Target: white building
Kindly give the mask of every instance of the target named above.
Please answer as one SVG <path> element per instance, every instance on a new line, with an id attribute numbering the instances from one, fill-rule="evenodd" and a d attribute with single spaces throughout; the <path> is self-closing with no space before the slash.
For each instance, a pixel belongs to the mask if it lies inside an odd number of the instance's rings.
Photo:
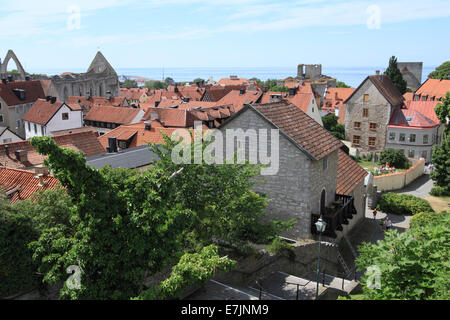
<path id="1" fill-rule="evenodd" d="M 22 119 L 25 129 L 26 140 L 36 136 L 51 136 L 53 131 L 72 129 L 83 127 L 83 119 L 82 110 L 79 105 L 67 105 L 66 103 L 58 101 L 54 98 L 38 99 L 29 111 L 25 115 Z"/>
<path id="2" fill-rule="evenodd" d="M 0 126 L 0 144 L 15 142 L 22 141 L 24 140 L 21 138 L 13 132 L 6 127 L 4 127 Z"/>
<path id="3" fill-rule="evenodd" d="M 402 150 L 408 158 L 415 159 L 424 158 L 426 162 L 432 162 L 432 150 L 435 145 L 440 145 L 443 138 L 443 133 L 444 125 L 441 124 L 434 111 L 435 106 L 440 101 L 407 101 L 404 106 L 395 110 L 387 129 L 386 144 L 386 148 Z"/>

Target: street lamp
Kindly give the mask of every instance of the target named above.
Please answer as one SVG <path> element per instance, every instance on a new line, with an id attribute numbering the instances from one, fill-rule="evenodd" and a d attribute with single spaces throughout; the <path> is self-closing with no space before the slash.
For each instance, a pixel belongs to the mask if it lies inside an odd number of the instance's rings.
<path id="1" fill-rule="evenodd" d="M 321 239 L 322 233 L 325 231 L 327 223 L 326 222 L 322 220 L 322 215 L 317 222 L 315 224 L 317 232 L 319 232 L 319 245 L 318 258 L 317 277 L 316 281 L 317 285 L 316 290 L 316 300 L 318 300 L 319 285 L 320 273 L 320 255 Z"/>

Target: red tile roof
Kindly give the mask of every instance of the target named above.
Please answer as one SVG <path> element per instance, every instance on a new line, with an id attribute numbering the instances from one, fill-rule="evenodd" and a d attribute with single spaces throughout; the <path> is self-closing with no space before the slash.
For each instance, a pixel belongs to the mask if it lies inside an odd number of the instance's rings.
<path id="1" fill-rule="evenodd" d="M 0 83 L 0 96 L 5 102 L 9 106 L 18 105 L 28 103 L 33 103 L 39 98 L 45 98 L 44 92 L 40 81 L 13 81 L 15 82 Z M 13 89 L 18 89 L 25 90 L 25 100 L 20 100 L 18 96 L 14 93 Z"/>
<path id="2" fill-rule="evenodd" d="M 367 175 L 368 174 L 365 170 L 349 157 L 346 153 L 339 149 L 338 154 L 338 166 L 337 187 L 336 192 L 337 194 L 350 195 L 352 191 L 356 188 Z"/>
<path id="3" fill-rule="evenodd" d="M 315 160 L 319 160 L 343 146 L 342 142 L 332 135 L 304 112 L 297 107 L 287 101 L 284 100 L 280 102 L 267 104 L 253 104 L 251 107 L 272 123 L 304 150 L 309 155 Z"/>
<path id="4" fill-rule="evenodd" d="M 450 91 L 450 80 L 448 80 L 442 79 L 444 80 L 436 79 L 428 79 L 416 90 L 415 95 L 428 96 L 428 99 L 432 97 L 435 97 L 435 99 L 441 98 L 445 97 L 446 93 Z"/>
<path id="5" fill-rule="evenodd" d="M 268 92 L 264 93 L 261 99 L 261 103 L 271 103 L 270 96 L 279 95 L 281 99 L 286 99 L 299 108 L 304 112 L 307 112 L 310 104 L 313 97 L 313 91 L 310 83 L 305 82 L 300 86 L 299 86 L 294 95 L 290 96 L 289 92 Z"/>
<path id="6" fill-rule="evenodd" d="M 148 94 L 149 89 L 145 88 L 120 88 L 120 96 L 121 98 L 125 98 L 128 100 L 139 100 L 144 94 Z"/>
<path id="7" fill-rule="evenodd" d="M 193 113 L 186 110 L 181 109 L 177 109 L 149 108 L 143 116 L 142 120 L 152 120 L 152 113 L 160 120 L 164 127 L 189 128 L 193 127 L 195 121 L 200 121 Z"/>
<path id="8" fill-rule="evenodd" d="M 46 175 L 42 176 L 43 186 L 40 185 L 40 179 L 36 177 L 34 172 L 0 167 L 0 191 L 7 193 L 11 193 L 9 196 L 10 203 L 14 204 L 22 200 L 25 200 L 29 198 L 35 193 L 41 191 L 50 189 L 54 190 L 60 185 L 59 181 L 51 175 Z"/>
<path id="9" fill-rule="evenodd" d="M 262 91 L 252 91 L 246 90 L 244 94 L 240 94 L 240 90 L 233 90 L 230 92 L 217 102 L 216 105 L 224 106 L 227 105 L 233 105 L 238 112 L 245 104 L 250 104 L 258 102 L 262 95 Z"/>
<path id="10" fill-rule="evenodd" d="M 173 127 L 169 128 L 162 127 L 158 121 L 152 121 L 151 130 L 145 130 L 146 123 L 142 122 L 134 124 L 122 125 L 106 133 L 98 138 L 99 141 L 105 149 L 109 146 L 108 138 L 116 138 L 119 140 L 127 140 L 132 139 L 128 148 L 132 148 L 137 147 L 151 143 L 162 144 L 164 141 L 162 132 L 170 137 L 173 132 L 178 129 Z"/>
<path id="11" fill-rule="evenodd" d="M 406 92 L 403 96 L 406 102 L 407 101 L 412 101 L 413 99 L 414 93 L 412 92 Z"/>
<path id="12" fill-rule="evenodd" d="M 438 101 L 406 101 L 404 107 L 400 108 L 396 108 L 389 122 L 389 126 L 393 126 L 404 127 L 413 129 L 428 128 L 432 128 L 438 126 L 440 123 L 439 119 L 438 119 L 434 110 L 435 106 L 440 102 Z"/>
<path id="13" fill-rule="evenodd" d="M 234 86 L 228 86 L 224 87 L 220 86 L 215 86 L 208 88 L 207 88 L 202 100 L 205 101 L 217 102 L 229 93 L 234 90 L 237 90 L 246 89 L 245 85 L 236 85 Z"/>
<path id="14" fill-rule="evenodd" d="M 247 79 L 240 79 L 238 78 L 234 79 L 226 78 L 222 78 L 214 85 L 219 86 L 224 86 L 243 85 L 249 85 L 249 80 Z"/>
<path id="15" fill-rule="evenodd" d="M 46 125 L 63 105 L 66 105 L 64 102 L 58 101 L 51 103 L 52 102 L 45 99 L 38 99 L 33 105 L 31 109 L 25 114 L 22 120 L 42 125 Z M 81 107 L 77 105 L 67 105 L 72 111 L 81 111 Z"/>
<path id="16" fill-rule="evenodd" d="M 94 106 L 85 116 L 84 120 L 100 122 L 112 123 L 119 124 L 128 124 L 132 122 L 138 115 L 142 110 L 137 108 L 121 107 L 101 106 Z"/>
<path id="17" fill-rule="evenodd" d="M 42 164 L 46 157 L 39 154 L 36 151 L 31 145 L 28 140 L 24 141 L 2 144 L 0 144 L 0 166 L 20 169 L 34 167 Z M 58 146 L 69 148 L 76 151 L 80 151 L 87 157 L 103 154 L 106 152 L 102 145 L 97 141 L 98 133 L 91 131 L 83 132 L 54 136 L 50 137 L 56 142 Z M 20 162 L 16 157 L 14 152 L 19 150 L 23 150 L 27 151 L 28 162 Z"/>

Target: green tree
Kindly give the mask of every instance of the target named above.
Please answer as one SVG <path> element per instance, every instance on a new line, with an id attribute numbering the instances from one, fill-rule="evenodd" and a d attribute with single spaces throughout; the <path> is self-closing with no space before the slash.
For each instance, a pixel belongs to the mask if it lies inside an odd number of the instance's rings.
<path id="1" fill-rule="evenodd" d="M 389 65 L 384 74 L 388 76 L 392 81 L 395 86 L 400 92 L 402 94 L 406 93 L 407 86 L 407 82 L 404 80 L 402 75 L 397 65 L 397 58 L 394 56 L 392 56 L 389 61 Z"/>
<path id="2" fill-rule="evenodd" d="M 349 86 L 345 83 L 341 81 L 337 81 L 336 83 L 336 87 L 339 88 L 352 88 Z"/>
<path id="3" fill-rule="evenodd" d="M 437 116 L 441 123 L 445 124 L 444 137 L 441 145 L 433 147 L 433 152 L 432 156 L 433 162 L 435 169 L 430 175 L 436 186 L 443 188 L 443 195 L 450 195 L 450 129 L 447 122 L 450 117 L 450 92 L 448 92 L 442 101 L 443 102 L 438 104 L 435 108 L 435 112 Z"/>
<path id="4" fill-rule="evenodd" d="M 428 76 L 428 78 L 437 79 L 444 79 L 449 80 L 450 78 L 450 61 L 448 61 L 443 63 L 434 70 L 436 71 L 431 72 Z"/>
<path id="5" fill-rule="evenodd" d="M 136 81 L 134 80 L 126 79 L 121 86 L 121 88 L 137 88 L 138 86 Z"/>
<path id="6" fill-rule="evenodd" d="M 321 118 L 325 129 L 327 130 L 336 137 L 341 140 L 345 139 L 345 126 L 341 124 L 337 123 L 339 118 L 335 115 L 331 113 Z"/>
<path id="7" fill-rule="evenodd" d="M 391 149 L 387 148 L 389 149 L 384 149 L 380 154 L 379 164 L 384 165 L 389 162 L 389 166 L 393 166 L 398 169 L 405 169 L 407 168 L 409 164 L 408 159 L 407 159 L 403 150 L 393 149 Z"/>
<path id="8" fill-rule="evenodd" d="M 355 260 L 359 270 L 367 270 L 361 281 L 363 288 L 364 299 L 377 300 L 390 300 L 399 299 L 403 300 L 450 299 L 450 280 L 448 276 L 450 272 L 450 264 L 449 260 L 450 254 L 450 215 L 447 211 L 441 214 L 427 213 L 422 215 L 431 215 L 425 218 L 421 216 L 416 223 L 411 223 L 411 229 L 399 234 L 396 230 L 385 233 L 385 239 L 374 243 L 365 243 L 359 247 L 359 257 Z M 379 282 L 377 286 L 370 286 L 377 284 L 372 270 L 377 270 Z"/>
<path id="9" fill-rule="evenodd" d="M 166 84 L 166 87 L 175 83 L 174 79 L 170 77 L 168 77 L 164 79 L 164 83 Z"/>
<path id="10" fill-rule="evenodd" d="M 194 84 L 198 82 L 201 84 L 206 82 L 204 79 L 200 78 L 195 78 L 193 81 Z"/>
<path id="11" fill-rule="evenodd" d="M 165 89 L 169 86 L 168 85 L 166 82 L 150 80 L 145 83 L 144 87 L 153 90 L 161 89 Z"/>
<path id="12" fill-rule="evenodd" d="M 66 279 L 65 269 L 71 265 L 78 265 L 83 271 L 81 277 L 81 289 L 71 289 L 65 286 L 61 292 L 61 298 L 84 299 L 123 299 L 137 295 L 141 288 L 143 279 L 148 275 L 158 271 L 180 255 L 181 250 L 178 237 L 191 221 L 191 212 L 165 201 L 173 187 L 173 183 L 161 170 L 150 170 L 139 176 L 135 174 L 129 176 L 125 181 L 119 182 L 118 175 L 111 175 L 111 169 L 98 170 L 87 165 L 83 154 L 69 149 L 59 148 L 53 140 L 47 137 L 38 137 L 30 141 L 39 153 L 49 156 L 45 163 L 66 189 L 74 206 L 71 219 L 75 224 L 73 236 L 61 225 L 47 230 L 33 248 L 38 261 L 47 271 L 45 278 L 50 283 Z"/>

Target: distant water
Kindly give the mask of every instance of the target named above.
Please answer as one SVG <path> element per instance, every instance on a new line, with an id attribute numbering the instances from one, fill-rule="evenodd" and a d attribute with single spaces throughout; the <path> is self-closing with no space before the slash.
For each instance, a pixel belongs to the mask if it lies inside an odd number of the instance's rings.
<path id="1" fill-rule="evenodd" d="M 294 78 L 297 74 L 297 66 L 292 67 L 255 67 L 243 68 L 221 67 L 215 68 L 211 67 L 203 68 L 188 67 L 184 68 L 151 68 L 116 68 L 117 75 L 139 76 L 155 80 L 161 80 L 164 72 L 164 77 L 172 77 L 176 82 L 191 81 L 198 77 L 206 80 L 212 77 L 216 81 L 222 78 L 226 78 L 232 75 L 236 75 L 241 78 L 251 78 L 255 77 L 264 81 L 268 79 L 283 79 L 290 76 Z M 374 75 L 377 69 L 384 73 L 385 67 L 330 67 L 322 66 L 322 74 L 330 76 L 344 82 L 351 87 L 356 87 L 369 75 Z M 31 73 L 41 73 L 50 75 L 59 74 L 69 71 L 74 72 L 84 72 L 87 70 L 75 69 L 34 69 L 36 70 L 26 70 Z M 422 82 L 425 81 L 429 73 L 435 70 L 435 67 L 430 67 L 424 66 L 422 74 Z"/>

